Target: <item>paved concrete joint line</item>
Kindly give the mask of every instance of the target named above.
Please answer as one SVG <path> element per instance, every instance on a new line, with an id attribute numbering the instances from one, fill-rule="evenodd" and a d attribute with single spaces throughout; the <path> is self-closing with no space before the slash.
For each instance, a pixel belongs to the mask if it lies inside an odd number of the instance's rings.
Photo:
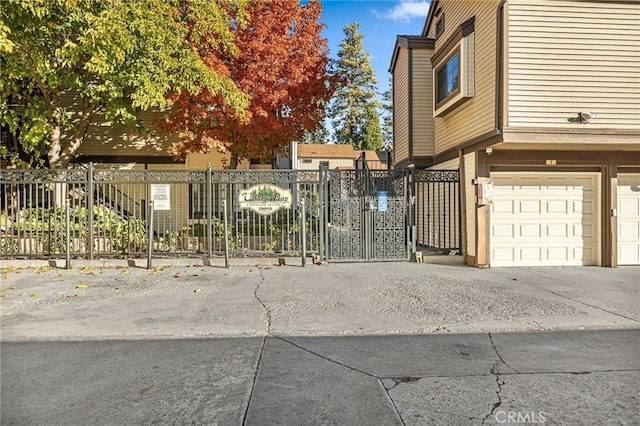
<path id="1" fill-rule="evenodd" d="M 276 338 L 310 354 L 324 360 L 363 375 L 373 378 L 375 378 L 384 391 L 385 394 L 393 409 L 398 421 L 404 426 L 406 425 L 401 415 L 395 402 L 389 393 L 389 392 L 395 385 L 389 388 L 385 385 L 386 378 L 383 378 L 376 375 L 345 364 L 320 354 L 293 342 L 281 336 L 273 336 Z"/>
<path id="2" fill-rule="evenodd" d="M 262 301 L 258 295 L 259 287 L 263 284 L 265 280 L 262 268 L 258 267 L 260 274 L 260 280 L 256 285 L 253 294 L 258 303 L 262 306 L 267 318 L 267 324 L 266 335 L 263 337 L 259 356 L 255 368 L 252 383 L 250 394 L 244 411 L 242 422 L 243 426 L 246 425 L 246 422 L 256 386 L 257 379 L 266 344 L 266 340 L 271 332 L 271 313 L 266 304 Z"/>
<path id="3" fill-rule="evenodd" d="M 575 298 L 570 297 L 562 293 L 551 290 L 529 283 L 524 284 L 528 286 L 554 295 L 584 305 L 618 317 L 633 321 L 640 324 L 640 320 L 636 318 L 618 313 L 614 311 L 592 304 L 585 302 Z M 510 278 L 515 281 L 519 280 L 515 278 Z"/>

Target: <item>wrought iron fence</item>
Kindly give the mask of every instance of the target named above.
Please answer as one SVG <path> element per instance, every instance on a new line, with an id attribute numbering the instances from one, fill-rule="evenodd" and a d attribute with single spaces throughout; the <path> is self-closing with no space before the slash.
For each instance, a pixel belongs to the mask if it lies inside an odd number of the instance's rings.
<path id="1" fill-rule="evenodd" d="M 111 170 L 90 167 L 86 169 L 52 170 L 0 170 L 0 254 L 4 257 L 59 257 L 68 250 L 73 257 L 140 257 L 152 250 L 154 256 L 181 256 L 222 254 L 226 247 L 231 255 L 238 256 L 273 254 L 298 255 L 303 247 L 310 252 L 319 252 L 320 234 L 319 171 L 288 171 L 276 170 L 242 171 Z M 270 184 L 292 192 L 291 207 L 266 215 L 241 207 L 239 197 L 241 191 L 258 184 Z M 158 186 L 166 193 L 168 210 L 151 207 L 151 194 Z M 304 221 L 301 215 L 300 202 L 306 201 Z M 67 219 L 70 237 L 68 246 L 66 240 Z"/>
<path id="2" fill-rule="evenodd" d="M 452 252 L 459 254 L 461 243 L 460 187 L 459 170 L 416 170 L 414 174 L 415 190 L 415 221 L 417 229 L 416 236 L 417 248 L 429 252 L 448 254 Z"/>
<path id="3" fill-rule="evenodd" d="M 113 170 L 91 167 L 63 170 L 0 170 L 0 257 L 75 257 L 92 258 L 153 256 L 157 257 L 230 255 L 234 256 L 318 254 L 328 260 L 405 260 L 414 250 L 452 251 L 460 248 L 460 195 L 458 170 L 374 171 L 298 170 Z M 286 191 L 289 207 L 266 212 L 247 208 L 244 198 L 250 189 L 260 196 L 278 189 Z"/>

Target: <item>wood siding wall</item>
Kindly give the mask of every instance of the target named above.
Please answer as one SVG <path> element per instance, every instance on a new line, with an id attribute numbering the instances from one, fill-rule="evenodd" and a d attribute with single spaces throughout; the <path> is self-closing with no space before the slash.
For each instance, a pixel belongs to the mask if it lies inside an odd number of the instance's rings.
<path id="1" fill-rule="evenodd" d="M 433 114 L 433 77 L 431 64 L 432 50 L 422 49 L 413 49 L 411 54 L 412 66 L 412 109 L 411 123 L 413 136 L 413 157 L 419 157 L 434 156 L 435 152 L 435 128 Z"/>
<path id="2" fill-rule="evenodd" d="M 101 116 L 96 117 L 90 125 L 85 139 L 77 151 L 77 155 L 88 156 L 110 156 L 125 157 L 129 156 L 142 157 L 165 157 L 169 163 L 171 159 L 167 151 L 170 145 L 178 139 L 176 135 L 168 134 L 156 128 L 152 125 L 162 118 L 162 111 L 139 111 L 138 116 L 146 126 L 152 129 L 150 132 L 138 131 L 121 124 L 115 124 Z M 186 164 L 169 164 L 158 166 L 161 168 L 196 169 L 205 170 L 210 163 L 213 169 L 222 169 L 229 165 L 230 156 L 227 152 L 223 152 L 214 149 L 207 154 L 188 154 Z M 63 99 L 64 106 L 76 106 L 81 109 L 79 102 L 74 96 L 70 95 Z M 241 161 L 237 169 L 249 169 L 248 161 Z M 63 133 L 62 138 L 70 138 L 71 135 Z"/>
<path id="3" fill-rule="evenodd" d="M 596 129 L 640 129 L 640 4 L 586 1 L 511 0 L 507 3 L 508 11 L 508 126 Z M 568 122 L 569 118 L 577 117 L 577 112 L 596 112 L 597 117 L 584 124 Z"/>
<path id="4" fill-rule="evenodd" d="M 498 0 L 484 1 L 450 1 L 442 0 L 440 4 L 445 17 L 445 30 L 436 40 L 436 54 L 444 46 L 446 42 L 460 27 L 462 23 L 475 16 L 475 95 L 452 111 L 441 117 L 435 119 L 435 146 L 436 156 L 464 142 L 491 131 L 495 128 L 495 101 L 496 65 L 496 41 L 497 9 L 499 4 Z M 429 33 L 427 37 L 435 37 L 435 33 Z M 435 32 L 435 24 L 431 31 Z"/>
<path id="5" fill-rule="evenodd" d="M 167 134 L 159 130 L 151 132 L 137 131 L 120 124 L 115 124 L 100 117 L 96 117 L 90 126 L 86 137 L 78 151 L 78 155 L 106 155 L 129 156 L 160 156 L 169 157 L 167 150 L 171 143 L 177 140 L 176 136 Z M 161 116 L 160 112 L 145 111 L 138 114 L 144 125 L 150 127 Z M 64 138 L 70 135 L 63 135 Z"/>
<path id="6" fill-rule="evenodd" d="M 462 253 L 471 256 L 476 256 L 476 186 L 472 184 L 472 179 L 476 177 L 476 152 L 464 155 L 465 182 L 461 182 L 461 190 L 465 191 L 465 197 L 466 217 L 462 217 L 462 226 L 466 228 L 466 253 Z"/>
<path id="7" fill-rule="evenodd" d="M 409 77 L 408 73 L 409 67 L 409 55 L 407 49 L 402 48 L 399 52 L 395 70 L 393 77 L 394 131 L 394 161 L 396 164 L 409 160 Z"/>

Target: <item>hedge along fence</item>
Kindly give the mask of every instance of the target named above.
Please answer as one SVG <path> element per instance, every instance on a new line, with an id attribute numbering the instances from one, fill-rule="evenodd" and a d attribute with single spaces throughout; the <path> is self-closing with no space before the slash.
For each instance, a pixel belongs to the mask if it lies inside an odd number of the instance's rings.
<path id="1" fill-rule="evenodd" d="M 94 246 L 94 252 L 127 255 L 142 255 L 147 251 L 148 237 L 146 221 L 135 217 L 123 218 L 107 207 L 96 206 L 92 208 L 94 232 L 88 233 L 88 210 L 84 207 L 75 206 L 69 209 L 70 252 L 72 256 L 85 256 L 87 252 L 87 244 L 90 240 Z M 11 219 L 5 214 L 0 214 L 0 227 L 3 231 L 0 237 L 0 256 L 53 256 L 66 254 L 66 208 L 30 208 L 21 210 L 18 219 Z M 258 244 L 258 251 L 265 252 L 287 251 L 295 246 L 295 235 L 300 232 L 300 222 L 296 216 L 293 223 L 276 223 L 272 221 L 251 224 L 238 229 L 228 226 L 229 249 L 233 251 L 241 250 L 248 245 L 249 240 Z M 190 253 L 203 254 L 206 249 L 207 230 L 205 224 L 193 224 L 176 231 L 167 231 L 154 237 L 154 252 L 167 254 Z M 224 222 L 216 218 L 212 220 L 213 252 L 224 252 Z M 313 219 L 306 222 L 307 233 L 311 234 L 316 225 Z"/>
<path id="2" fill-rule="evenodd" d="M 67 225 L 66 208 L 62 207 L 52 208 L 29 208 L 21 210 L 17 218 L 11 218 L 4 214 L 0 214 L 0 226 L 4 231 L 0 239 L 0 254 L 8 256 L 25 255 L 58 255 L 66 253 L 66 229 Z M 87 242 L 93 240 L 94 245 L 102 245 L 110 250 L 125 254 L 146 250 L 147 233 L 145 221 L 134 217 L 124 218 L 108 208 L 101 206 L 93 206 L 92 211 L 94 228 L 100 236 L 99 238 L 88 238 L 93 236 L 88 234 L 89 212 L 87 207 L 76 206 L 69 208 L 69 215 L 70 251 L 73 256 L 85 255 Z"/>

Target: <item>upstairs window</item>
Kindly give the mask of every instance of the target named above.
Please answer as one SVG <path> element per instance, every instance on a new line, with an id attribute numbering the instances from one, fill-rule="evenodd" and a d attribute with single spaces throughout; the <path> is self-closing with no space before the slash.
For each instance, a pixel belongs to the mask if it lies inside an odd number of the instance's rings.
<path id="1" fill-rule="evenodd" d="M 435 31 L 435 37 L 438 38 L 444 31 L 444 15 L 437 21 Z"/>
<path id="2" fill-rule="evenodd" d="M 446 52 L 442 52 L 441 58 L 436 58 L 433 70 L 433 83 L 434 117 L 442 117 L 475 95 L 475 54 L 474 31 L 465 34 L 461 31 L 458 39 L 446 46 Z"/>
<path id="3" fill-rule="evenodd" d="M 444 101 L 451 96 L 459 92 L 460 84 L 460 54 L 457 50 L 456 53 L 452 56 L 441 66 L 436 71 L 436 107 Z"/>

